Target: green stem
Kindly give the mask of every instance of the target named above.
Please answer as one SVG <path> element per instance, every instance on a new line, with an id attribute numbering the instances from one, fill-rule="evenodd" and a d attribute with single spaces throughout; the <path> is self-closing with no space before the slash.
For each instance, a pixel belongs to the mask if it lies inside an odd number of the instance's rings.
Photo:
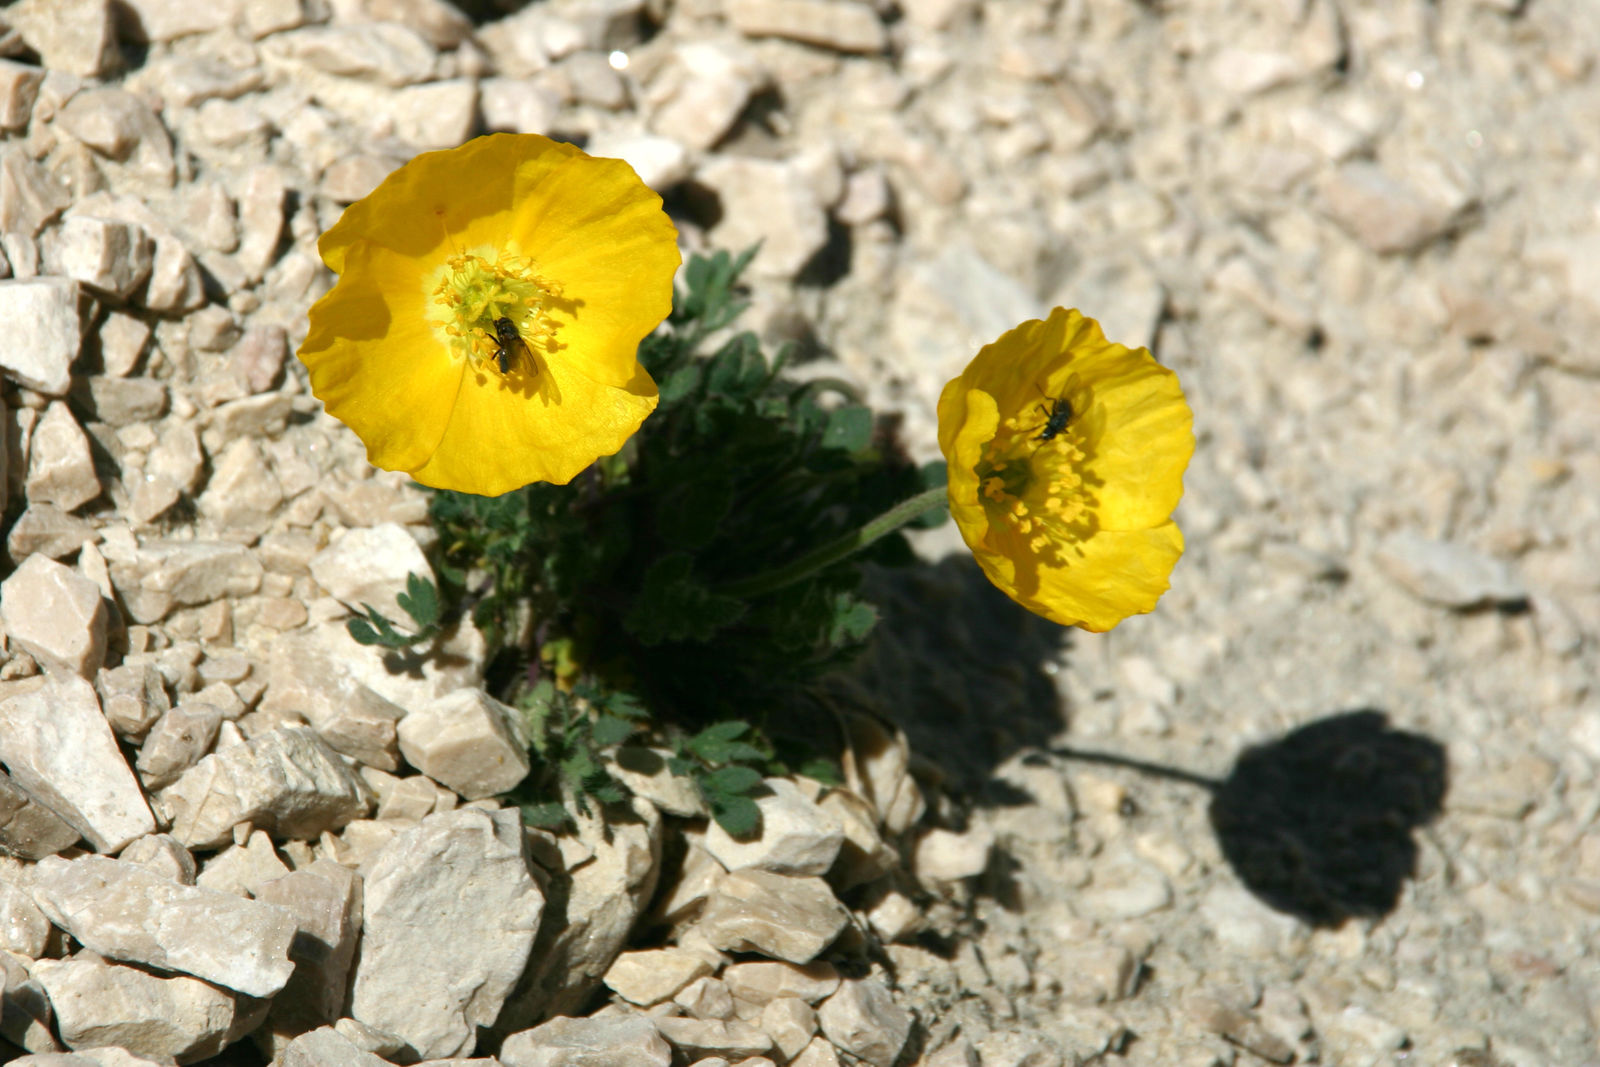
<path id="1" fill-rule="evenodd" d="M 763 595 L 786 587 L 804 579 L 847 557 L 947 501 L 947 490 L 943 485 L 927 490 L 896 505 L 859 527 L 779 568 L 725 585 L 718 590 L 721 594 L 742 599 Z"/>

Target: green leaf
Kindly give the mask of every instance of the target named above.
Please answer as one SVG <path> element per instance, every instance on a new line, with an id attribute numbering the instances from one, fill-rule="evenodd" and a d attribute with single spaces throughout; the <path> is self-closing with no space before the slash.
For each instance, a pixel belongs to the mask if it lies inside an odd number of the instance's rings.
<path id="1" fill-rule="evenodd" d="M 649 646 L 671 641 L 706 641 L 718 631 L 736 621 L 745 611 L 745 605 L 737 599 L 716 593 L 691 577 L 692 559 L 680 551 L 658 558 L 646 573 L 637 599 L 625 617 L 625 626 L 644 644 Z"/>
<path id="2" fill-rule="evenodd" d="M 841 769 L 838 763 L 830 758 L 818 756 L 804 761 L 797 770 L 798 774 L 828 786 L 843 786 L 845 783 Z"/>
<path id="3" fill-rule="evenodd" d="M 533 827 L 543 829 L 556 829 L 570 823 L 570 814 L 561 803 L 554 801 L 528 802 L 518 804 L 524 824 Z"/>
<path id="4" fill-rule="evenodd" d="M 703 365 L 699 363 L 690 363 L 668 375 L 659 385 L 659 396 L 661 405 L 670 405 L 689 395 L 697 389 L 703 376 Z"/>
<path id="5" fill-rule="evenodd" d="M 420 630 L 429 630 L 438 622 L 440 615 L 440 604 L 436 587 L 416 574 L 412 573 L 407 576 L 407 591 L 396 595 L 397 603 L 416 623 Z"/>
<path id="6" fill-rule="evenodd" d="M 849 593 L 840 593 L 834 599 L 834 614 L 828 632 L 828 643 L 833 647 L 863 641 L 874 627 L 878 617 L 877 611 L 872 605 Z"/>
<path id="7" fill-rule="evenodd" d="M 620 744 L 633 734 L 637 727 L 635 723 L 624 718 L 604 713 L 595 720 L 591 730 L 591 735 L 595 744 L 603 748 Z"/>
<path id="8" fill-rule="evenodd" d="M 376 629 L 365 619 L 358 617 L 353 617 L 346 621 L 347 633 L 359 644 L 368 646 L 379 644 L 381 639 Z"/>
<path id="9" fill-rule="evenodd" d="M 756 831 L 759 824 L 759 810 L 754 801 L 747 797 L 736 795 L 714 794 L 706 797 L 714 819 L 723 830 L 736 839 L 750 838 Z"/>
<path id="10" fill-rule="evenodd" d="M 705 788 L 716 793 L 728 795 L 746 795 L 762 783 L 762 776 L 759 771 L 749 767 L 738 765 L 732 765 L 710 771 L 703 775 L 701 780 Z"/>
<path id="11" fill-rule="evenodd" d="M 865 449 L 870 441 L 873 421 L 870 409 L 863 406 L 849 405 L 829 411 L 822 438 L 823 447 L 854 453 Z"/>

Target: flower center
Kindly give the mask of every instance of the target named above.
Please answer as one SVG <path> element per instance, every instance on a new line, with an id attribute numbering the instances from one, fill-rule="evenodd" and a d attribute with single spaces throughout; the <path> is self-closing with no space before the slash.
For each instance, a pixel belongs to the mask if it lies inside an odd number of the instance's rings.
<path id="1" fill-rule="evenodd" d="M 540 276 L 526 261 L 503 252 L 492 262 L 478 254 L 453 254 L 437 272 L 438 281 L 433 293 L 435 328 L 455 356 L 471 363 L 480 372 L 491 370 L 506 377 L 537 375 L 536 353 L 554 350 L 557 325 L 549 312 L 562 298 L 560 287 Z M 527 351 L 506 352 L 496 326 L 501 319 L 510 320 Z"/>
<path id="2" fill-rule="evenodd" d="M 986 509 L 1025 541 L 1030 551 L 1058 565 L 1065 565 L 1064 552 L 1087 534 L 1084 523 L 1095 505 L 1080 470 L 1086 454 L 1074 440 L 1071 426 L 1060 428 L 1045 440 L 1039 439 L 1047 423 L 1030 411 L 1006 418 L 986 446 L 977 471 Z"/>

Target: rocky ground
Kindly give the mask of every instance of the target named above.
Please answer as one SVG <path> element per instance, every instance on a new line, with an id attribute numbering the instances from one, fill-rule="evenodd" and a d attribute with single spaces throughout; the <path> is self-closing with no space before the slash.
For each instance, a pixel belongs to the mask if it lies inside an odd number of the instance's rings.
<path id="1" fill-rule="evenodd" d="M 717 1062 L 1021 1067 L 1319 1062 L 1523 1067 L 1600 1064 L 1599 841 L 1600 415 L 1600 9 L 1587 0 L 1018 0 L 552 0 L 474 22 L 441 0 L 21 0 L 0 14 L 0 229 L 7 517 L 0 716 L 0 905 L 5 1039 L 34 1054 L 69 1047 L 102 1064 L 208 1057 L 245 1034 L 289 1064 L 471 1056 L 481 1027 L 505 1064 Z M 874 578 L 890 615 L 857 683 L 891 705 L 903 736 L 858 717 L 849 791 L 775 785 L 763 846 L 720 840 L 638 751 L 623 770 L 641 794 L 629 821 L 526 839 L 489 798 L 517 765 L 504 712 L 475 688 L 482 646 L 459 634 L 447 662 L 401 673 L 341 638 L 348 604 L 385 599 L 422 560 L 424 502 L 403 479 L 371 471 L 353 435 L 321 413 L 291 353 L 329 279 L 315 236 L 402 160 L 488 130 L 543 131 L 625 158 L 668 199 L 688 249 L 761 246 L 751 325 L 808 352 L 801 372 L 847 376 L 901 422 L 908 449 L 932 458 L 936 394 L 982 343 L 1059 303 L 1079 307 L 1179 371 L 1195 412 L 1198 446 L 1178 517 L 1190 546 L 1158 611 L 1097 638 L 1033 622 L 988 589 L 948 529 L 924 536 L 925 568 Z M 593 1008 L 601 975 L 614 1002 L 582 1022 L 531 1023 Z"/>

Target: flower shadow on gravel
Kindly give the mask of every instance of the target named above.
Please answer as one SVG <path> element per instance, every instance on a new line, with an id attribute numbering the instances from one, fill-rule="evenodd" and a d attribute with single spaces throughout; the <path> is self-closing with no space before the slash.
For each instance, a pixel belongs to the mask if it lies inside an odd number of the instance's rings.
<path id="1" fill-rule="evenodd" d="M 1247 749 L 1213 795 L 1208 815 L 1224 854 L 1240 881 L 1268 905 L 1317 927 L 1336 927 L 1349 918 L 1380 918 L 1396 908 L 1405 881 L 1416 874 L 1418 853 L 1414 832 L 1440 815 L 1449 779 L 1444 747 L 1429 736 L 1391 728 L 1383 711 L 1363 709 L 1332 716 L 1301 727 L 1275 742 Z"/>
<path id="2" fill-rule="evenodd" d="M 1227 778 L 1217 782 L 1188 772 L 1115 755 L 1058 748 L 1052 754 L 1068 759 L 1119 766 L 1200 786 L 1212 792 L 1208 816 L 1220 847 L 1236 877 L 1263 902 L 1314 927 L 1334 928 L 1351 918 L 1378 919 L 1395 910 L 1406 880 L 1416 875 L 1418 851 L 1414 833 L 1440 815 L 1449 781 L 1444 746 L 1426 735 L 1390 728 L 1385 712 L 1368 708 L 1341 713 L 1303 725 L 1279 740 L 1245 749 Z"/>

